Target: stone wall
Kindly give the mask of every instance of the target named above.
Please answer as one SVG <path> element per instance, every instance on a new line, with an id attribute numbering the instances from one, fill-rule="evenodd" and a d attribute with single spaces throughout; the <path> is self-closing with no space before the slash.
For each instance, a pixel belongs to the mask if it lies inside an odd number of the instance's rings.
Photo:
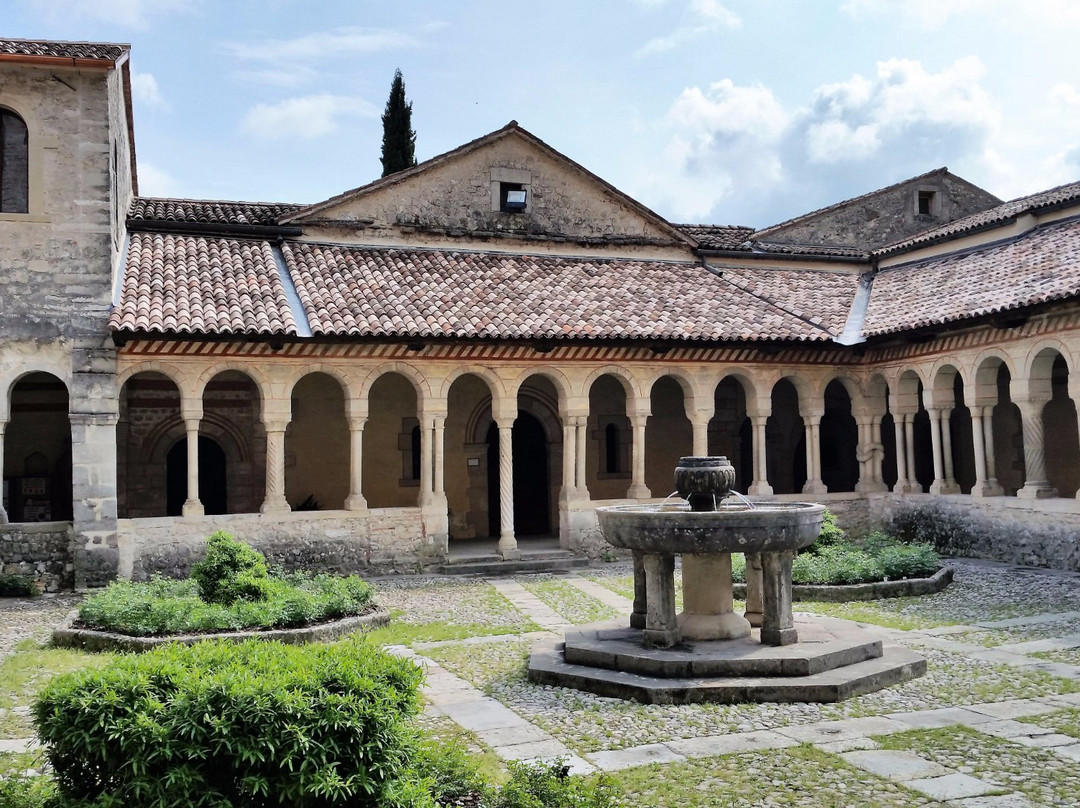
<path id="1" fill-rule="evenodd" d="M 201 558 L 207 536 L 223 529 L 264 552 L 271 563 L 282 565 L 287 570 L 303 569 L 337 574 L 417 572 L 423 564 L 435 560 L 435 549 L 426 538 L 428 534 L 422 512 L 415 508 L 384 508 L 365 513 L 335 512 L 304 512 L 285 514 L 242 514 L 191 518 L 127 519 L 119 521 L 121 576 L 144 581 L 154 574 L 186 578 L 193 563 Z"/>
<path id="2" fill-rule="evenodd" d="M 911 538 L 930 542 L 945 555 L 982 558 L 1020 565 L 1080 571 L 1080 503 L 1070 499 L 1041 500 L 1037 502 L 1006 497 L 975 499 L 965 496 L 899 495 L 883 494 L 869 496 L 868 503 L 871 519 L 884 526 L 909 528 Z"/>
<path id="3" fill-rule="evenodd" d="M 33 524 L 0 524 L 0 574 L 30 575 L 44 591 L 51 592 L 72 588 L 74 584 L 74 563 L 71 526 L 70 522 L 50 522 Z"/>

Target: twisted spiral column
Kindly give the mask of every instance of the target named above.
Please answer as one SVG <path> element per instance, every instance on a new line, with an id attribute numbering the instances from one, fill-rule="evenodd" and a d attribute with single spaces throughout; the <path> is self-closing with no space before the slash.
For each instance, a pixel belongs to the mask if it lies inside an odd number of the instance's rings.
<path id="1" fill-rule="evenodd" d="M 1057 497 L 1057 491 L 1050 484 L 1046 476 L 1045 460 L 1044 426 L 1042 416 L 1045 400 L 1016 401 L 1021 413 L 1025 468 L 1025 484 L 1017 493 L 1017 497 L 1031 499 Z"/>
<path id="2" fill-rule="evenodd" d="M 289 512 L 291 509 L 284 495 L 284 441 L 286 424 L 266 424 L 266 446 L 265 499 L 260 509 L 261 513 L 272 513 Z"/>
<path id="3" fill-rule="evenodd" d="M 520 555 L 514 531 L 514 503 L 512 437 L 512 425 L 500 423 L 498 427 L 499 441 L 500 533 L 498 548 L 500 555 L 507 560 L 517 560 Z"/>

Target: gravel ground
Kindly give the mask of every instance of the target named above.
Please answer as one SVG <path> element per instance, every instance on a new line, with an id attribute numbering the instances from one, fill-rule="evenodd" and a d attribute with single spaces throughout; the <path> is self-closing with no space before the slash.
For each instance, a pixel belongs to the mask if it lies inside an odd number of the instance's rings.
<path id="1" fill-rule="evenodd" d="M 1065 637 L 1080 634 L 1080 618 L 1069 618 L 1041 624 L 980 630 L 953 635 L 957 641 L 991 647 L 995 647 L 1006 644 L 1019 643 L 1058 637 Z M 1080 654 L 1073 652 L 1079 660 Z"/>
<path id="2" fill-rule="evenodd" d="M 55 595 L 45 595 L 35 598 L 0 598 L 0 659 L 10 654 L 19 642 L 30 639 L 38 643 L 44 643 L 49 639 L 52 629 L 64 619 L 70 611 L 77 607 L 83 600 L 83 596 L 70 593 Z"/>
<path id="3" fill-rule="evenodd" d="M 377 601 L 401 615 L 395 614 L 395 620 L 413 624 L 440 622 L 456 625 L 480 625 L 516 628 L 525 631 L 535 628 L 529 619 L 489 584 L 451 579 L 439 579 L 435 580 L 413 579 L 398 581 L 383 579 L 378 582 Z"/>
<path id="4" fill-rule="evenodd" d="M 1020 718 L 1019 721 L 1050 729 L 1057 733 L 1080 738 L 1080 709 L 1067 709 L 1034 716 Z"/>
<path id="5" fill-rule="evenodd" d="M 579 625 L 619 617 L 621 613 L 575 587 L 563 579 L 547 576 L 528 576 L 518 578 L 517 582 L 572 624 Z"/>
<path id="6" fill-rule="evenodd" d="M 1047 750 L 1029 748 L 965 728 L 957 727 L 948 729 L 917 731 L 878 738 L 881 747 L 915 752 L 924 758 L 1010 791 L 1022 792 L 1037 805 L 1067 808 L 1076 806 L 1080 789 L 1080 764 L 1062 758 Z"/>

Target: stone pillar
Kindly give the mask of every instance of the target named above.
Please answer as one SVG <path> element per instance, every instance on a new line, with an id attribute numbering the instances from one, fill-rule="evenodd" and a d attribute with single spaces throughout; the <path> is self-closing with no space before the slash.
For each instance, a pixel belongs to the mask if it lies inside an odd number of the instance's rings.
<path id="1" fill-rule="evenodd" d="M 877 492 L 887 490 L 882 480 L 881 461 L 884 453 L 882 443 L 877 438 L 880 428 L 882 415 L 861 415 L 856 417 L 858 428 L 859 441 L 856 453 L 860 468 L 860 475 L 855 487 L 855 492 Z"/>
<path id="2" fill-rule="evenodd" d="M 202 412 L 197 413 L 185 413 L 183 417 L 186 435 L 187 473 L 187 497 L 182 507 L 182 516 L 204 516 L 204 508 L 200 500 L 199 483 L 199 435 Z"/>
<path id="3" fill-rule="evenodd" d="M 512 436 L 512 424 L 514 419 L 507 418 L 498 421 L 499 445 L 500 520 L 500 535 L 498 543 L 498 551 L 503 560 L 516 560 L 521 558 L 514 531 L 514 506 Z"/>
<path id="4" fill-rule="evenodd" d="M 350 437 L 350 493 L 345 502 L 345 508 L 350 511 L 367 511 L 367 503 L 362 491 L 363 461 L 363 439 L 366 417 L 351 416 L 348 421 Z"/>
<path id="5" fill-rule="evenodd" d="M 941 434 L 941 410 L 935 407 L 928 410 L 930 419 L 933 456 L 934 480 L 929 489 L 929 493 L 939 494 L 944 493 L 947 487 L 945 478 Z"/>
<path id="6" fill-rule="evenodd" d="M 748 489 L 748 493 L 752 496 L 772 496 L 773 490 L 767 479 L 767 458 L 766 433 L 767 415 L 757 415 L 751 417 L 753 429 L 753 457 L 754 479 Z"/>
<path id="7" fill-rule="evenodd" d="M 763 617 L 761 631 L 761 643 L 768 645 L 779 646 L 797 643 L 798 638 L 793 619 L 791 598 L 792 592 L 792 551 L 761 552 L 763 580 Z"/>
<path id="8" fill-rule="evenodd" d="M 284 474 L 285 460 L 284 439 L 288 421 L 264 421 L 266 436 L 266 455 L 265 498 L 260 510 L 263 514 L 276 513 L 286 513 L 292 511 L 284 495 Z"/>
<path id="9" fill-rule="evenodd" d="M 897 493 L 903 493 L 909 490 L 908 470 L 904 430 L 904 425 L 907 414 L 895 413 L 893 417 L 895 445 L 895 454 L 897 470 L 897 479 L 892 490 Z"/>
<path id="10" fill-rule="evenodd" d="M 643 560 L 646 582 L 647 600 L 646 625 L 643 631 L 643 639 L 646 645 L 664 648 L 673 646 L 679 642 L 680 636 L 675 609 L 674 570 L 674 557 L 670 554 L 659 554 L 643 553 Z"/>
<path id="11" fill-rule="evenodd" d="M 6 425 L 6 420 L 0 419 L 0 480 L 3 476 L 4 456 L 4 432 Z M 2 497 L 0 500 L 0 524 L 4 524 L 8 523 L 8 515 L 3 505 Z"/>
<path id="12" fill-rule="evenodd" d="M 576 475 L 576 428 L 571 417 L 564 416 L 562 429 L 563 439 L 562 474 L 562 488 L 560 494 L 560 501 L 566 502 L 573 498 L 577 492 Z"/>
<path id="13" fill-rule="evenodd" d="M 1045 461 L 1044 428 L 1042 414 L 1046 400 L 1021 400 L 1015 402 L 1021 411 L 1025 465 L 1025 484 L 1017 493 L 1017 498 L 1030 499 L 1052 498 L 1058 495 L 1057 490 L 1051 486 L 1046 476 Z"/>
<path id="14" fill-rule="evenodd" d="M 694 554 L 684 553 L 682 557 L 683 601 L 684 605 L 683 612 L 678 615 L 677 622 L 682 638 L 697 640 L 721 640 L 742 638 L 750 634 L 751 625 L 747 619 L 733 612 L 731 569 L 731 557 L 729 553 Z"/>
<path id="15" fill-rule="evenodd" d="M 763 577 L 761 557 L 759 553 L 745 553 L 746 605 L 744 616 L 752 627 L 761 627 L 763 619 Z"/>
<path id="16" fill-rule="evenodd" d="M 973 407 L 971 413 L 975 473 L 976 477 L 970 494 L 975 497 L 983 497 L 988 496 L 987 490 L 987 471 L 983 432 L 982 416 L 980 408 Z"/>
<path id="17" fill-rule="evenodd" d="M 633 608 L 630 618 L 630 628 L 645 629 L 647 620 L 647 587 L 643 553 L 638 550 L 632 550 L 633 566 L 633 585 L 634 589 Z"/>
<path id="18" fill-rule="evenodd" d="M 827 493 L 826 487 L 821 479 L 820 458 L 820 421 L 822 416 L 817 413 L 804 416 L 806 448 L 807 480 L 803 488 L 803 494 Z"/>
<path id="19" fill-rule="evenodd" d="M 708 456 L 708 426 L 712 416 L 712 412 L 705 410 L 696 410 L 691 421 L 693 433 L 693 440 L 692 451 L 695 456 Z"/>
<path id="20" fill-rule="evenodd" d="M 996 462 L 993 431 L 993 415 L 994 405 L 990 405 L 983 408 L 983 433 L 985 449 L 985 455 L 987 470 L 987 484 L 988 496 L 999 496 L 1004 494 L 1004 489 L 998 482 L 996 478 Z"/>
<path id="21" fill-rule="evenodd" d="M 904 418 L 906 459 L 908 471 L 908 483 L 906 491 L 910 493 L 922 493 L 922 486 L 917 480 L 915 469 L 914 452 L 914 434 L 913 427 L 916 413 L 905 413 Z"/>
<path id="22" fill-rule="evenodd" d="M 633 439 L 632 452 L 632 481 L 626 496 L 632 499 L 651 499 L 652 494 L 645 482 L 646 467 L 645 462 L 645 446 L 647 414 L 634 414 L 630 418 L 632 426 Z"/>
<path id="23" fill-rule="evenodd" d="M 574 418 L 576 437 L 576 449 L 575 453 L 576 469 L 575 473 L 576 481 L 576 493 L 581 497 L 586 499 L 590 497 L 587 487 L 587 434 L 588 416 L 578 416 Z"/>
<path id="24" fill-rule="evenodd" d="M 433 501 L 433 469 L 434 465 L 432 432 L 433 432 L 432 418 L 422 412 L 419 417 L 421 459 L 420 466 L 419 505 L 423 507 L 431 505 Z"/>
<path id="25" fill-rule="evenodd" d="M 962 492 L 955 478 L 951 429 L 951 417 L 952 409 L 943 409 L 941 422 L 942 430 L 942 451 L 944 464 L 945 480 L 941 493 L 950 494 L 956 494 Z"/>
<path id="26" fill-rule="evenodd" d="M 436 497 L 440 499 L 445 498 L 445 416 L 434 416 L 433 421 L 433 491 Z"/>
<path id="27" fill-rule="evenodd" d="M 76 589 L 100 586 L 115 578 L 119 571 L 120 555 L 117 531 L 116 470 L 116 424 L 119 416 L 114 412 L 73 412 L 69 414 L 72 442 L 74 573 Z"/>

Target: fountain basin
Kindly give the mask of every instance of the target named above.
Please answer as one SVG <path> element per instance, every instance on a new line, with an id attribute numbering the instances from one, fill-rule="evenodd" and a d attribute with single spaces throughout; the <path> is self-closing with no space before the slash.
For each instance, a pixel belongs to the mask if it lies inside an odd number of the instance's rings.
<path id="1" fill-rule="evenodd" d="M 800 549 L 813 543 L 820 532 L 825 507 L 819 504 L 800 502 L 767 502 L 753 508 L 743 505 L 718 504 L 716 511 L 691 511 L 687 505 L 633 505 L 601 507 L 596 510 L 602 533 L 608 542 L 617 547 L 648 553 L 681 554 L 699 554 L 777 552 Z"/>

